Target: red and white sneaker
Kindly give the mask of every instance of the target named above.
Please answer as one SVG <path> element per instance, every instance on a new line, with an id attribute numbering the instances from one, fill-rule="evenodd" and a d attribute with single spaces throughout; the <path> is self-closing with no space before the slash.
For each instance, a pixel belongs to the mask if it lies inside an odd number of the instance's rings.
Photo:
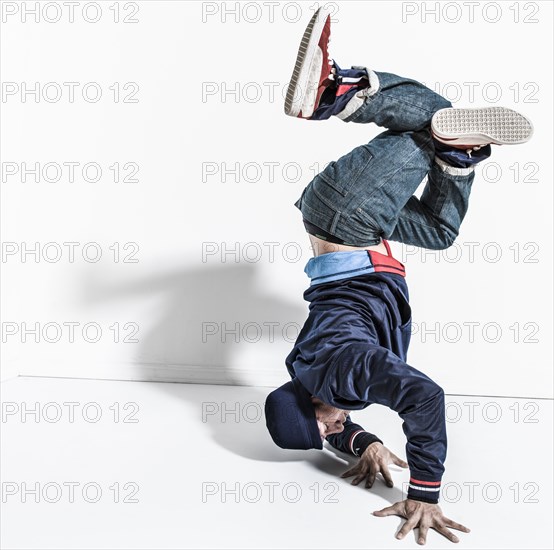
<path id="1" fill-rule="evenodd" d="M 516 111 L 503 107 L 488 107 L 484 108 L 447 108 L 439 110 L 432 116 L 431 127 L 434 138 L 441 142 L 454 148 L 476 150 L 483 146 L 490 144 L 502 145 L 526 143 L 533 135 L 533 126 L 530 120 Z"/>
<path id="2" fill-rule="evenodd" d="M 328 47 L 331 31 L 331 11 L 321 6 L 312 17 L 305 31 L 300 44 L 293 73 L 288 88 L 285 100 L 285 113 L 290 116 L 304 118 L 310 118 L 313 113 L 318 106 L 323 93 L 328 86 L 334 85 L 333 72 L 333 63 L 329 56 Z"/>

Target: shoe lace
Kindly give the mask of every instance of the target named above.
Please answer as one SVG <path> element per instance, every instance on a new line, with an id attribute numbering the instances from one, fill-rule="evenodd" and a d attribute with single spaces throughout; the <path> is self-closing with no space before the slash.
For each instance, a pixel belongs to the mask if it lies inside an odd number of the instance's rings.
<path id="1" fill-rule="evenodd" d="M 470 158 L 473 151 L 477 151 L 486 146 L 483 144 L 481 145 L 473 146 L 472 148 L 468 148 L 466 151 L 466 152 Z"/>
<path id="2" fill-rule="evenodd" d="M 328 37 L 327 48 L 328 64 L 330 68 L 329 74 L 328 78 L 331 80 L 338 80 L 338 75 L 336 75 L 334 66 L 334 62 L 332 57 L 330 54 L 330 49 L 329 45 L 330 45 L 331 38 L 330 36 Z"/>

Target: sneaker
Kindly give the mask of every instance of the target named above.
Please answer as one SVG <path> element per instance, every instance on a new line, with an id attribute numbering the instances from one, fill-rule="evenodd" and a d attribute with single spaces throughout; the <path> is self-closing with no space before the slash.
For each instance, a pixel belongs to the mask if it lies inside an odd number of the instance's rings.
<path id="1" fill-rule="evenodd" d="M 305 31 L 300 44 L 293 73 L 288 88 L 285 100 L 285 113 L 290 116 L 309 119 L 318 106 L 322 95 L 327 88 L 335 85 L 332 60 L 329 58 L 328 47 L 331 31 L 331 11 L 321 6 L 312 17 Z"/>
<path id="2" fill-rule="evenodd" d="M 502 107 L 487 107 L 485 108 L 446 108 L 438 111 L 432 116 L 431 127 L 433 137 L 438 141 L 452 147 L 469 151 L 477 150 L 481 147 L 491 144 L 501 145 L 526 143 L 533 135 L 533 125 L 528 119 L 519 113 L 510 109 Z"/>

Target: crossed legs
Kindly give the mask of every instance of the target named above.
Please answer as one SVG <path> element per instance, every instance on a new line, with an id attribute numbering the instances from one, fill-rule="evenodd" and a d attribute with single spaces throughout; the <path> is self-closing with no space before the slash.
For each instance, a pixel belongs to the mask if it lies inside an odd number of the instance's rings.
<path id="1" fill-rule="evenodd" d="M 330 164 L 309 183 L 295 204 L 301 211 L 308 232 L 330 242 L 349 247 L 369 247 L 379 245 L 382 237 L 425 248 L 442 249 L 451 245 L 457 236 L 468 207 L 475 164 L 490 155 L 490 144 L 508 144 L 523 143 L 531 137 L 533 129 L 530 121 L 515 111 L 501 107 L 478 109 L 453 109 L 450 102 L 415 80 L 358 66 L 342 70 L 329 54 L 328 45 L 331 31 L 329 11 L 320 7 L 310 21 L 302 39 L 285 101 L 285 113 L 291 116 L 319 121 L 335 116 L 346 122 L 373 123 L 387 129 L 371 141 L 358 147 Z M 413 194 L 426 178 L 426 184 L 420 199 Z"/>
<path id="2" fill-rule="evenodd" d="M 361 247 L 377 245 L 382 237 L 425 248 L 438 249 L 449 247 L 456 237 L 467 210 L 474 173 L 473 168 L 455 168 L 435 157 L 435 144 L 430 131 L 431 117 L 440 109 L 451 107 L 450 102 L 416 81 L 388 73 L 373 72 L 372 80 L 378 83 L 378 90 L 366 87 L 349 101 L 362 103 L 344 122 L 372 123 L 389 128 L 369 142 L 356 148 L 336 161 L 332 162 L 308 184 L 296 204 L 307 221 L 350 246 Z M 420 200 L 413 194 L 427 176 L 427 182 Z"/>

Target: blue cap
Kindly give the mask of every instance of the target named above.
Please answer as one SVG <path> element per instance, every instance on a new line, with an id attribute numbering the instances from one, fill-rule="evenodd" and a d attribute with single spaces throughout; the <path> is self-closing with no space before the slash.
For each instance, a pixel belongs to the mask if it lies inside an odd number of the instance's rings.
<path id="1" fill-rule="evenodd" d="M 297 377 L 267 395 L 265 406 L 266 425 L 274 442 L 280 447 L 286 449 L 322 449 L 323 445 L 320 434 L 310 393 L 301 384 Z"/>

